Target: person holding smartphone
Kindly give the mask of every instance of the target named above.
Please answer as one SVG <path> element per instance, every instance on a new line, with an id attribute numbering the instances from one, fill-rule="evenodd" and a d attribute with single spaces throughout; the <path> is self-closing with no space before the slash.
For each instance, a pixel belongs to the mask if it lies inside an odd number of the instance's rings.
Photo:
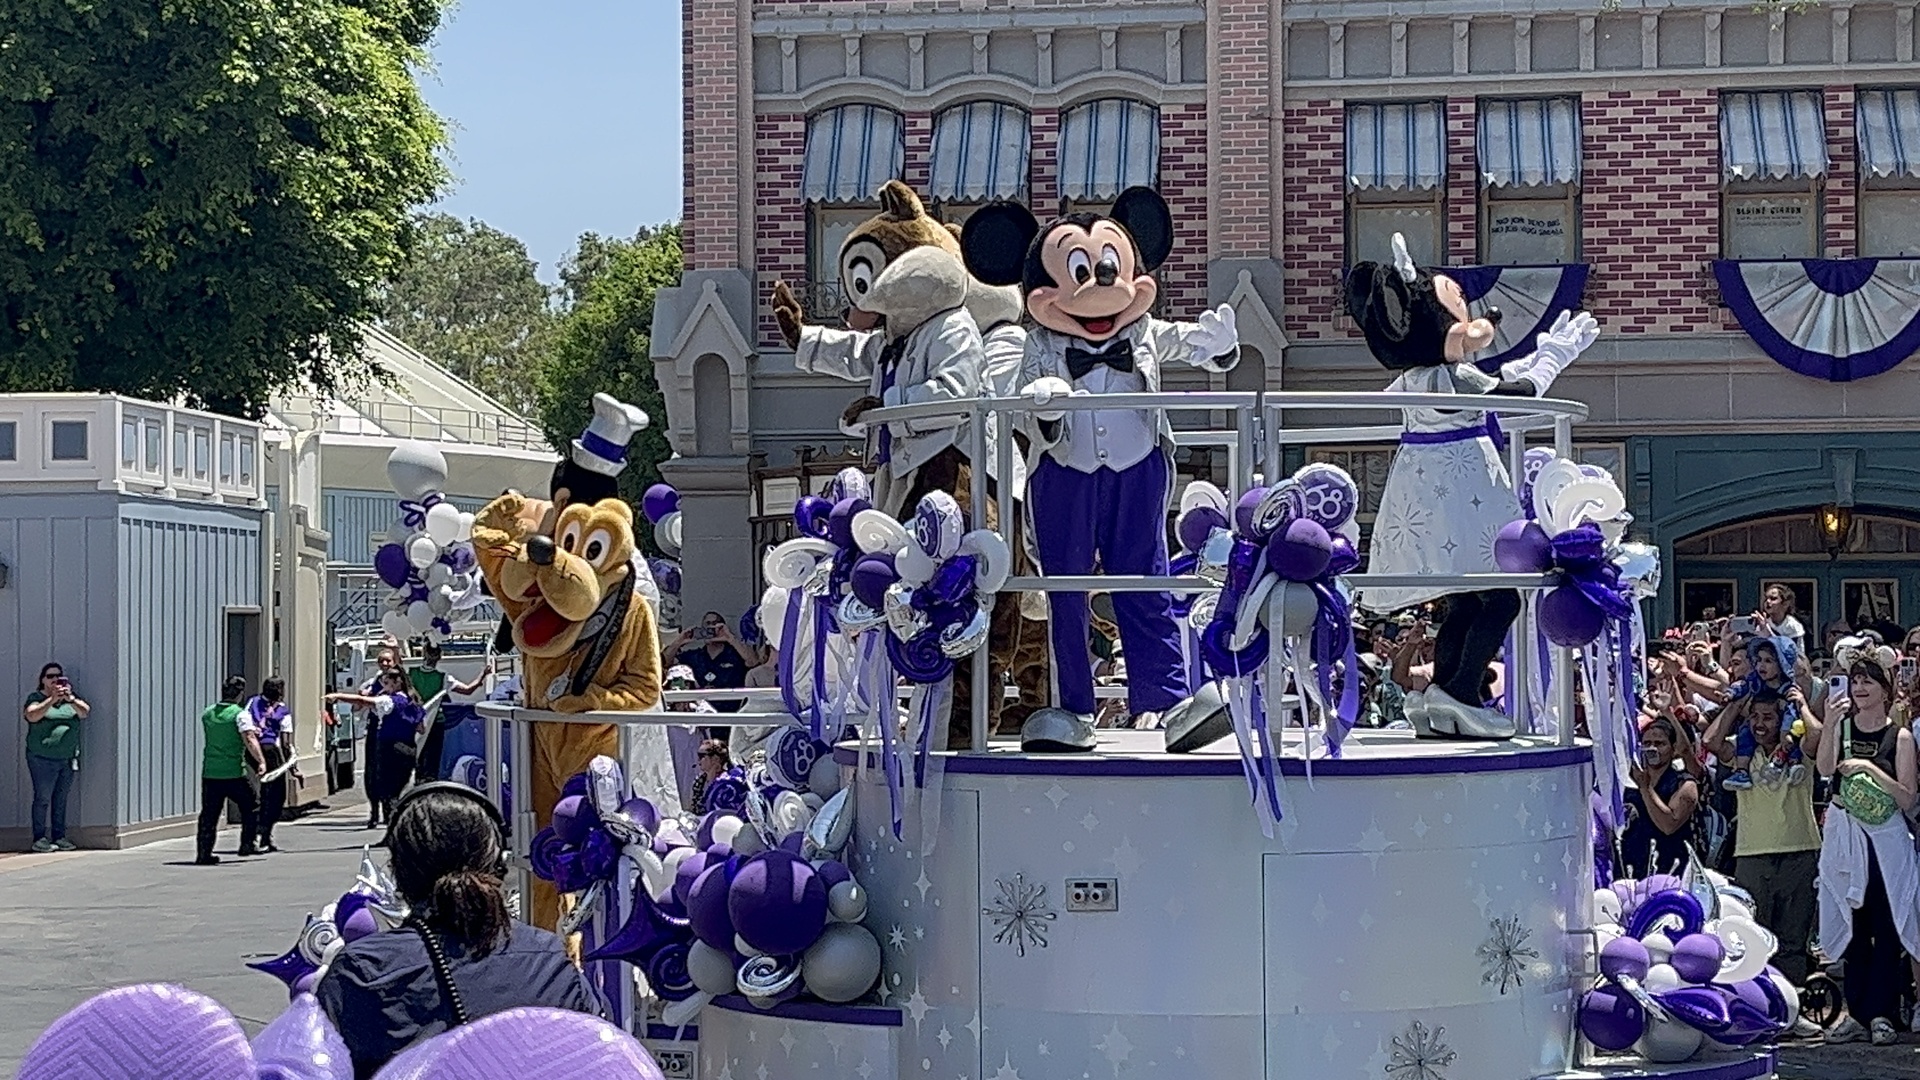
<path id="1" fill-rule="evenodd" d="M 682 631 L 668 650 L 672 663 L 686 665 L 693 673 L 700 690 L 740 689 L 745 686 L 747 672 L 751 666 L 737 646 L 724 616 L 714 611 L 708 611 L 699 625 Z M 743 702 L 714 702 L 715 712 L 740 712 Z"/>
<path id="2" fill-rule="evenodd" d="M 75 845 L 66 838 L 67 801 L 78 767 L 81 723 L 90 713 L 90 705 L 75 693 L 60 663 L 46 663 L 41 670 L 37 689 L 26 696 L 22 716 L 27 725 L 26 758 L 32 791 L 31 818 L 33 852 L 74 851 Z"/>
<path id="3" fill-rule="evenodd" d="M 1691 769 L 1698 765 L 1686 727 L 1666 714 L 1652 718 L 1640 733 L 1640 756 L 1631 767 L 1629 777 L 1634 787 L 1626 793 L 1626 823 L 1622 832 L 1621 849 L 1626 878 L 1642 879 L 1657 873 L 1678 873 L 1685 867 L 1699 838 L 1697 818 L 1701 787 Z"/>

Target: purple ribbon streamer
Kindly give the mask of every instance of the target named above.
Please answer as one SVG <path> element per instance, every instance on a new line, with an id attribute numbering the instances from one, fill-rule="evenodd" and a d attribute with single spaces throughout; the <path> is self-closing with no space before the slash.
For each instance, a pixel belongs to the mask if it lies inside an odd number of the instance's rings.
<path id="1" fill-rule="evenodd" d="M 1277 778 L 1279 768 L 1277 747 L 1272 736 L 1268 713 L 1262 701 L 1256 675 L 1251 729 L 1258 753 L 1257 769 L 1261 788 L 1274 821 L 1279 821 L 1282 817 Z"/>
<path id="2" fill-rule="evenodd" d="M 430 509 L 445 500 L 439 493 L 430 493 L 419 501 L 400 500 L 399 505 L 402 512 L 403 523 L 410 528 L 417 529 L 424 526 L 427 514 Z"/>
<path id="3" fill-rule="evenodd" d="M 777 672 L 782 701 L 789 713 L 797 717 L 804 713 L 794 683 L 793 662 L 801 609 L 805 600 L 801 588 L 788 589 L 786 608 L 783 619 L 783 629 L 779 663 Z"/>
<path id="4" fill-rule="evenodd" d="M 826 601 L 817 597 L 809 597 L 807 601 L 813 608 L 814 638 L 813 642 L 814 664 L 812 674 L 812 700 L 809 706 L 810 734 L 814 740 L 821 740 L 824 726 L 823 706 L 826 695 L 826 675 L 827 639 L 832 630 L 831 616 Z"/>
<path id="5" fill-rule="evenodd" d="M 888 786 L 891 827 L 896 840 L 903 840 L 903 779 L 895 728 L 896 704 L 894 694 L 895 676 L 885 650 L 881 648 L 875 661 L 874 674 L 874 714 L 880 731 L 882 764 Z M 884 628 L 876 628 L 868 633 L 885 633 Z"/>

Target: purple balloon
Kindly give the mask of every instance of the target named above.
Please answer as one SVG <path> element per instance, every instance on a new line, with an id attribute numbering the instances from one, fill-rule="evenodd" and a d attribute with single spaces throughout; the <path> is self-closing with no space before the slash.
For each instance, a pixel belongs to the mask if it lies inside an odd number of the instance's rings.
<path id="1" fill-rule="evenodd" d="M 1213 506 L 1203 505 L 1192 508 L 1178 518 L 1176 528 L 1181 546 L 1184 550 L 1195 552 L 1200 551 L 1214 530 L 1230 528 L 1226 514 Z"/>
<path id="2" fill-rule="evenodd" d="M 28 1050 L 17 1077 L 21 1080 L 72 1080 L 75 1076 L 103 1080 L 144 1080 L 153 1076 L 173 1080 L 229 1080 L 256 1075 L 254 1058 L 240 1023 L 218 1003 L 197 992 L 169 984 L 142 984 L 108 990 L 83 1002 L 51 1025 Z"/>
<path id="3" fill-rule="evenodd" d="M 926 587 L 937 602 L 948 604 L 956 603 L 973 594 L 978 560 L 972 555 L 958 555 L 940 564 Z"/>
<path id="4" fill-rule="evenodd" d="M 381 580 L 390 587 L 399 588 L 406 584 L 412 568 L 405 550 L 399 544 L 383 544 L 377 549 L 374 558 L 374 567 Z"/>
<path id="5" fill-rule="evenodd" d="M 658 833 L 660 826 L 660 816 L 656 807 L 647 798 L 635 797 L 627 800 L 622 807 L 622 812 L 639 824 L 650 836 Z"/>
<path id="6" fill-rule="evenodd" d="M 1625 993 L 1610 987 L 1602 987 L 1588 992 L 1580 1003 L 1577 1020 L 1580 1031 L 1599 1049 L 1610 1051 L 1625 1050 L 1638 1040 L 1645 1028 L 1645 1014 L 1641 1006 Z"/>
<path id="7" fill-rule="evenodd" d="M 781 838 L 777 846 L 779 850 L 786 851 L 797 856 L 804 852 L 805 842 L 805 831 L 796 830 Z"/>
<path id="8" fill-rule="evenodd" d="M 557 802 L 552 813 L 552 827 L 563 843 L 576 846 L 584 842 L 589 832 L 597 822 L 597 815 L 589 799 L 582 795 L 568 795 Z"/>
<path id="9" fill-rule="evenodd" d="M 651 523 L 656 523 L 669 514 L 678 510 L 680 505 L 679 493 L 670 485 L 663 482 L 650 486 L 643 495 L 642 506 L 644 516 Z"/>
<path id="10" fill-rule="evenodd" d="M 1701 932 L 1704 921 L 1702 905 L 1692 894 L 1680 889 L 1669 889 L 1652 893 L 1638 906 L 1625 927 L 1627 934 L 1635 938 L 1643 938 L 1655 929 L 1658 923 L 1670 916 L 1680 920 L 1678 935 L 1669 931 L 1670 939 Z"/>
<path id="11" fill-rule="evenodd" d="M 1713 981 L 1718 974 L 1725 958 L 1725 945 L 1718 937 L 1702 933 L 1684 935 L 1675 943 L 1669 962 L 1682 979 L 1691 984 L 1703 984 Z"/>
<path id="12" fill-rule="evenodd" d="M 1542 629 L 1549 641 L 1559 646 L 1578 648 L 1589 644 L 1599 637 L 1605 627 L 1605 613 L 1578 589 L 1570 585 L 1561 585 L 1546 594 L 1540 602 L 1539 616 Z"/>
<path id="13" fill-rule="evenodd" d="M 543 880 L 554 881 L 557 871 L 557 860 L 568 848 L 550 826 L 539 831 L 530 842 L 529 859 L 532 872 Z"/>
<path id="14" fill-rule="evenodd" d="M 353 1071 L 350 1053 L 340 1035 L 327 1019 L 311 993 L 303 993 L 296 996 L 286 1010 L 262 1029 L 252 1042 L 252 1050 L 259 1076 L 273 1080 L 353 1080 Z"/>
<path id="15" fill-rule="evenodd" d="M 852 532 L 852 522 L 859 512 L 872 508 L 868 499 L 857 497 L 846 497 L 834 503 L 828 518 L 827 539 L 841 549 L 851 549 L 856 545 Z"/>
<path id="16" fill-rule="evenodd" d="M 339 930 L 342 939 L 349 943 L 379 932 L 380 927 L 372 910 L 365 907 L 356 911 L 340 925 Z"/>
<path id="17" fill-rule="evenodd" d="M 887 590 L 900 579 L 891 553 L 865 554 L 855 563 L 850 573 L 849 582 L 853 594 L 864 604 L 876 611 L 884 611 Z"/>
<path id="18" fill-rule="evenodd" d="M 822 497 L 814 495 L 805 495 L 797 499 L 794 510 L 794 521 L 799 532 L 803 537 L 824 538 L 828 536 L 830 516 L 835 505 Z"/>
<path id="19" fill-rule="evenodd" d="M 562 798 L 573 796 L 580 796 L 584 797 L 589 795 L 589 780 L 587 772 L 583 770 L 570 776 L 564 783 L 560 794 Z"/>
<path id="20" fill-rule="evenodd" d="M 1268 541 L 1265 556 L 1270 568 L 1287 581 L 1304 582 L 1316 580 L 1324 573 L 1332 558 L 1332 539 L 1322 525 L 1305 518 L 1295 518 L 1284 525 L 1280 533 Z"/>
<path id="21" fill-rule="evenodd" d="M 815 865 L 815 871 L 825 888 L 831 890 L 836 884 L 853 879 L 850 870 L 842 862 L 832 859 L 825 859 Z"/>
<path id="22" fill-rule="evenodd" d="M 736 933 L 751 946 L 771 955 L 800 954 L 819 937 L 827 918 L 827 890 L 810 864 L 785 850 L 773 850 L 753 856 L 744 863 L 728 890 L 727 911 Z"/>
<path id="23" fill-rule="evenodd" d="M 716 861 L 708 851 L 698 850 L 680 862 L 676 869 L 672 892 L 673 898 L 683 906 L 687 905 L 692 887 L 702 873 Z M 724 861 L 723 857 L 717 861 Z"/>
<path id="24" fill-rule="evenodd" d="M 1253 535 L 1254 514 L 1269 490 L 1265 487 L 1255 487 L 1242 495 L 1235 505 L 1233 512 L 1234 527 L 1237 534 L 1249 537 Z"/>
<path id="25" fill-rule="evenodd" d="M 1645 978 L 1651 964 L 1651 957 L 1644 944 L 1636 938 L 1622 937 L 1611 940 L 1602 949 L 1599 959 L 1599 970 L 1609 979 L 1631 978 L 1637 981 Z"/>
<path id="26" fill-rule="evenodd" d="M 734 860 L 729 858 L 712 863 L 698 876 L 688 894 L 687 903 L 690 927 L 698 938 L 714 948 L 732 952 L 736 932 L 730 913 L 729 893 L 731 884 L 735 879 Z"/>
<path id="27" fill-rule="evenodd" d="M 627 1033 L 601 1019 L 583 1013 L 544 1008 L 520 1008 L 490 1015 L 411 1047 L 378 1072 L 378 1080 L 520 1080 L 542 1076 L 619 1077 L 634 1080 L 664 1080 L 663 1073 L 643 1046 Z"/>
<path id="28" fill-rule="evenodd" d="M 1676 989 L 1652 993 L 1653 999 L 1677 1019 L 1710 1035 L 1726 1033 L 1731 1025 L 1727 993 L 1718 987 L 1700 986 L 1683 986 Z"/>
<path id="29" fill-rule="evenodd" d="M 1541 526 L 1530 520 L 1520 519 L 1509 523 L 1501 529 L 1495 540 L 1494 549 L 1495 562 L 1500 571 L 1510 573 L 1543 573 L 1552 566 L 1551 541 Z"/>
<path id="30" fill-rule="evenodd" d="M 673 919 L 666 915 L 644 889 L 636 889 L 634 894 L 632 907 L 625 922 L 608 940 L 583 957 L 583 961 L 619 960 L 643 967 L 661 949 L 675 943 L 685 943 L 691 939 L 692 933 L 686 921 Z"/>

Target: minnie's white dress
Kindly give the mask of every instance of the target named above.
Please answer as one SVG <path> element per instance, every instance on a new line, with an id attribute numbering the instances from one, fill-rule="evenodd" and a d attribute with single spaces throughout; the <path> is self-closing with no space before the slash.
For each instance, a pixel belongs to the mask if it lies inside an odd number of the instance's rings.
<path id="1" fill-rule="evenodd" d="M 1499 448 L 1490 436 L 1489 411 L 1469 407 L 1461 410 L 1408 409 L 1403 412 L 1405 434 L 1393 460 L 1373 527 L 1367 571 L 1376 574 L 1453 574 L 1495 572 L 1494 543 L 1500 530 L 1522 514 Z M 1467 363 L 1405 370 L 1385 392 L 1456 393 L 1482 400 L 1500 381 Z M 1360 607 L 1383 614 L 1465 590 L 1455 586 L 1424 585 L 1411 588 L 1362 589 L 1355 598 Z"/>

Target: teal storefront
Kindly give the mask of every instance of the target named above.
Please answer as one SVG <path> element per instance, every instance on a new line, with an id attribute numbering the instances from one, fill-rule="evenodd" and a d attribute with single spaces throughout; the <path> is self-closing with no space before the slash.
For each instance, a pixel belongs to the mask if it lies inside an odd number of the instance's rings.
<path id="1" fill-rule="evenodd" d="M 1778 581 L 1795 589 L 1812 642 L 1836 619 L 1904 627 L 1920 622 L 1920 433 L 1760 433 L 1723 436 L 1642 436 L 1627 440 L 1624 481 L 1639 537 L 1662 548 L 1664 585 L 1650 612 L 1654 628 L 1699 619 L 1709 607 L 1721 614 L 1752 612 L 1766 586 Z"/>

